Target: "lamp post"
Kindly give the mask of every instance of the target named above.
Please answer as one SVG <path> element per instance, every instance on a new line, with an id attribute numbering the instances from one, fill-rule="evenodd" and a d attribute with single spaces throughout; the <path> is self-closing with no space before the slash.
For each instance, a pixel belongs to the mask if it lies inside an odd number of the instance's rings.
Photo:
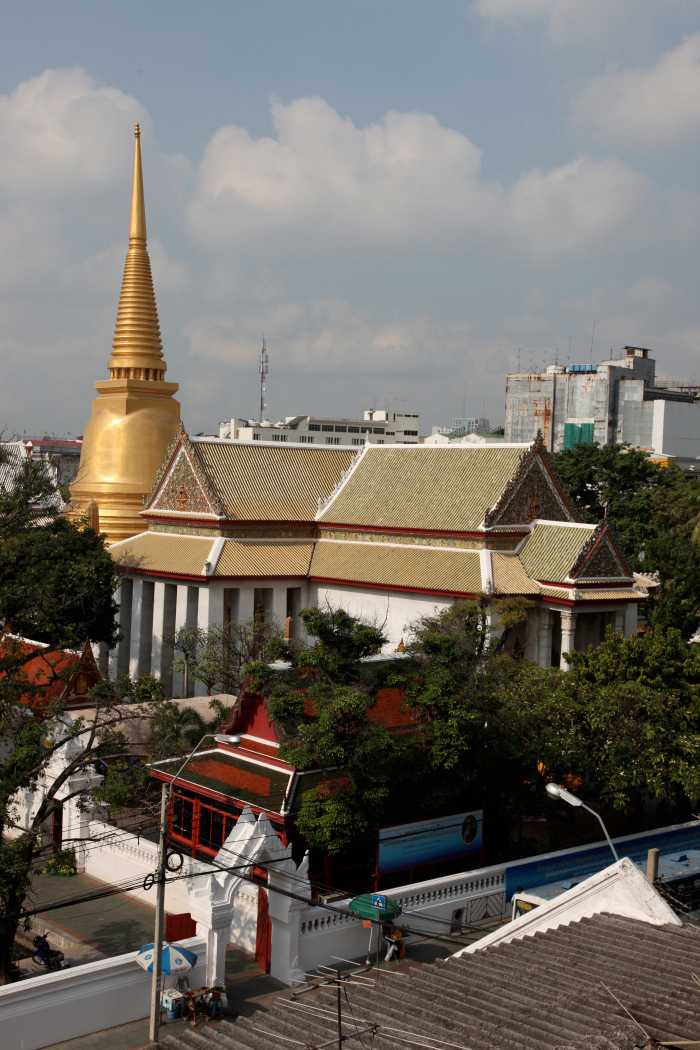
<path id="1" fill-rule="evenodd" d="M 599 822 L 612 853 L 616 862 L 620 859 L 602 819 L 598 813 L 582 801 L 582 800 L 562 786 L 552 782 L 546 784 L 546 791 L 549 796 L 554 799 L 560 799 L 566 802 L 573 807 L 582 807 L 594 816 Z"/>
<path id="2" fill-rule="evenodd" d="M 173 784 L 194 756 L 205 739 L 212 737 L 218 743 L 240 744 L 240 737 L 235 735 L 207 733 L 197 743 L 168 782 L 162 783 L 159 837 L 158 866 L 156 876 L 157 893 L 153 947 L 153 963 L 149 1027 L 149 1040 L 153 1043 L 158 1044 L 160 1021 L 160 988 L 162 969 L 162 953 L 164 918 L 165 876 L 167 858 L 168 806 Z"/>

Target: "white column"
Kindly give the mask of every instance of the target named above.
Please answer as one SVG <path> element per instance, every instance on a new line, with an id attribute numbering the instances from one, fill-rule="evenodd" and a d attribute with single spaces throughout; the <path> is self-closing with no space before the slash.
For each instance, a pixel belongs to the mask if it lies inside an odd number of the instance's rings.
<path id="1" fill-rule="evenodd" d="M 143 579 L 139 577 L 133 577 L 130 648 L 129 673 L 132 678 L 138 677 L 139 671 L 139 655 L 140 649 L 143 603 Z"/>
<path id="2" fill-rule="evenodd" d="M 568 670 L 570 665 L 565 659 L 565 655 L 574 651 L 575 647 L 576 613 L 572 610 L 566 609 L 561 611 L 561 645 L 560 668 L 563 670 Z"/>
<path id="3" fill-rule="evenodd" d="M 286 895 L 289 891 L 303 897 L 311 898 L 311 887 L 299 882 L 299 874 L 307 875 L 308 859 L 304 858 L 298 870 L 291 859 L 268 868 L 269 900 L 269 916 L 271 923 L 271 958 L 270 975 L 286 984 L 290 984 L 303 979 L 304 962 L 302 958 L 301 929 L 302 916 L 309 906 Z"/>
<path id="4" fill-rule="evenodd" d="M 222 586 L 210 586 L 200 586 L 198 604 L 198 626 L 206 631 L 213 627 L 217 627 L 223 624 L 224 607 Z M 206 687 L 202 682 L 196 681 L 193 695 L 200 696 L 207 695 Z"/>
<path id="5" fill-rule="evenodd" d="M 251 586 L 241 586 L 239 594 L 239 604 L 238 623 L 243 624 L 249 623 L 253 620 L 254 612 L 254 588 Z"/>
<path id="6" fill-rule="evenodd" d="M 636 633 L 638 624 L 638 606 L 636 602 L 633 602 L 626 605 L 625 609 L 624 632 L 626 638 Z"/>
<path id="7" fill-rule="evenodd" d="M 123 641 L 118 641 L 114 648 L 109 651 L 108 675 L 111 680 L 115 680 L 118 676 L 119 654 Z M 123 578 L 116 587 L 114 595 L 115 600 L 118 606 L 117 618 L 117 625 L 118 631 L 121 631 L 122 619 L 122 600 L 124 585 Z"/>
<path id="8" fill-rule="evenodd" d="M 227 902 L 197 902 L 189 911 L 196 923 L 197 936 L 206 937 L 207 944 L 206 961 L 206 985 L 210 987 L 216 985 L 226 988 L 226 952 L 228 944 L 232 938 L 233 905 Z"/>
<path id="9" fill-rule="evenodd" d="M 187 626 L 188 592 L 188 585 L 178 584 L 176 596 L 175 629 L 175 638 L 181 629 Z M 184 672 L 177 667 L 181 655 L 176 652 L 174 656 L 173 679 L 173 697 L 181 697 L 186 695 L 185 691 Z"/>
<path id="10" fill-rule="evenodd" d="M 198 626 L 205 630 L 223 624 L 223 587 L 210 584 L 209 586 L 201 586 L 199 590 L 198 613 Z"/>
<path id="11" fill-rule="evenodd" d="M 275 583 L 273 594 L 273 619 L 275 627 L 281 630 L 284 626 L 284 622 L 287 614 L 287 587 L 285 583 Z"/>
<path id="12" fill-rule="evenodd" d="M 165 605 L 165 584 L 160 581 L 155 581 L 154 588 L 151 657 L 151 674 L 160 681 L 161 675 L 161 666 Z"/>
<path id="13" fill-rule="evenodd" d="M 541 667 L 551 667 L 552 645 L 552 633 L 553 625 L 551 612 L 547 609 L 540 609 L 539 614 L 538 647 L 537 663 Z"/>

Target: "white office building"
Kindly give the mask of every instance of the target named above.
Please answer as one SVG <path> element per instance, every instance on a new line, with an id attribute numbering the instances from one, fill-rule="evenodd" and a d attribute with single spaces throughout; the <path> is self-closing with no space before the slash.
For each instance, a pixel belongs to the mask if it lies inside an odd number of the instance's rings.
<path id="1" fill-rule="evenodd" d="M 359 447 L 368 444 L 418 444 L 420 439 L 420 415 L 416 413 L 389 410 L 385 408 L 365 410 L 361 419 L 353 419 L 333 417 L 319 417 L 307 415 L 289 416 L 277 422 L 236 417 L 221 422 L 219 426 L 219 438 L 241 441 L 261 440 L 315 445 Z"/>

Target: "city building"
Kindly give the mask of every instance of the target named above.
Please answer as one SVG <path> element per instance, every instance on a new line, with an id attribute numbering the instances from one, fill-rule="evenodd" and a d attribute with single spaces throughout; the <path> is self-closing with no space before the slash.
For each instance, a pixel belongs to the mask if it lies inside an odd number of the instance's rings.
<path id="1" fill-rule="evenodd" d="M 16 486 L 29 460 L 38 460 L 43 464 L 43 468 L 51 485 L 56 486 L 56 490 L 36 505 L 35 509 L 39 511 L 48 510 L 55 513 L 59 513 L 64 510 L 65 506 L 63 499 L 58 489 L 59 482 L 57 465 L 50 459 L 46 459 L 42 456 L 36 457 L 26 442 L 18 440 L 10 442 L 0 442 L 0 491 L 9 492 Z M 45 519 L 38 517 L 35 524 L 40 524 Z"/>
<path id="2" fill-rule="evenodd" d="M 47 462 L 55 469 L 56 481 L 59 486 L 66 486 L 71 484 L 77 476 L 79 468 L 82 443 L 82 439 L 58 438 L 45 436 L 43 437 L 22 437 L 22 441 L 33 460 Z"/>
<path id="3" fill-rule="evenodd" d="M 487 434 L 491 432 L 491 424 L 489 419 L 485 417 L 456 417 L 450 425 L 433 426 L 431 430 L 432 436 L 437 434 L 452 437 L 458 437 L 470 434 Z"/>
<path id="4" fill-rule="evenodd" d="M 700 406 L 693 388 L 681 381 L 656 380 L 654 360 L 646 348 L 625 346 L 623 357 L 598 364 L 551 365 L 540 373 L 511 373 L 506 378 L 505 441 L 531 441 L 541 431 L 547 449 L 556 452 L 584 443 L 610 444 L 625 443 L 664 456 L 677 458 L 682 465 L 700 456 Z"/>
<path id="5" fill-rule="evenodd" d="M 366 443 L 377 444 L 418 444 L 420 439 L 420 417 L 419 413 L 397 412 L 385 408 L 366 410 L 362 419 L 311 416 L 307 415 L 288 416 L 280 422 L 259 421 L 235 417 L 221 423 L 219 429 L 219 438 L 243 441 L 258 440 L 334 446 L 361 446 Z"/>
<path id="6" fill-rule="evenodd" d="M 75 520 L 85 517 L 113 543 L 142 530 L 139 514 L 165 452 L 178 431 L 181 407 L 174 398 L 178 385 L 165 382 L 166 363 L 164 359 L 148 250 L 140 145 L 140 129 L 136 124 L 128 252 L 126 257 L 113 341 L 113 351 L 108 366 L 110 378 L 96 383 L 97 395 L 84 435 L 78 476 L 71 486 L 70 517 Z"/>
<path id="7" fill-rule="evenodd" d="M 643 599 L 607 525 L 581 524 L 539 440 L 532 445 L 366 446 L 359 450 L 256 441 L 238 442 L 205 437 L 190 439 L 183 430 L 169 451 L 142 514 L 142 532 L 111 547 L 121 573 L 119 601 L 121 641 L 110 657 L 112 673 L 155 674 L 173 695 L 181 695 L 183 684 L 173 669 L 173 640 L 180 626 L 208 627 L 263 617 L 286 625 L 290 634 L 301 637 L 300 610 L 305 607 L 337 607 L 383 628 L 389 651 L 401 645 L 417 619 L 448 607 L 454 600 L 522 596 L 529 604 L 526 621 L 507 638 L 508 647 L 545 666 L 566 665 L 565 654 L 601 642 L 608 624 L 629 635 L 637 628 L 637 603 Z M 491 612 L 491 630 L 499 632 L 496 609 Z"/>

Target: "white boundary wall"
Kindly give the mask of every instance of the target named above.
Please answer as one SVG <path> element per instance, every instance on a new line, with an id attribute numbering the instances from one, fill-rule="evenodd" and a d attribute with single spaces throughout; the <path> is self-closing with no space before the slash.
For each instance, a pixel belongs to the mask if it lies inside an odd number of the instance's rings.
<path id="1" fill-rule="evenodd" d="M 93 841 L 86 844 L 84 873 L 107 883 L 121 882 L 138 879 L 142 884 L 145 876 L 156 871 L 158 849 L 157 844 L 147 839 L 125 831 L 115 826 L 92 820 L 90 824 L 90 837 Z M 190 905 L 186 878 L 166 883 L 166 912 L 176 914 L 190 912 Z M 148 892 L 141 887 L 129 891 L 130 895 L 155 908 L 155 885 Z M 192 871 L 192 862 L 185 856 L 183 866 L 179 874 L 183 875 Z"/>
<path id="2" fill-rule="evenodd" d="M 151 976 L 139 967 L 135 960 L 137 952 L 126 954 L 49 974 L 43 974 L 24 981 L 0 988 L 0 1043 L 7 1050 L 38 1050 L 49 1045 L 147 1017 L 149 1012 Z M 189 978 L 193 988 L 204 983 L 206 971 L 206 940 L 197 937 L 178 942 L 197 953 L 198 961 Z M 176 978 L 164 978 L 165 986 L 176 985 Z"/>
<path id="3" fill-rule="evenodd" d="M 490 918 L 501 918 L 505 912 L 505 865 L 499 865 L 423 882 L 381 892 L 402 906 L 401 923 L 420 935 L 447 935 L 453 922 L 457 929 L 460 924 L 471 925 Z M 306 972 L 318 966 L 332 964 L 332 956 L 342 956 L 348 959 L 359 958 L 367 953 L 370 942 L 370 930 L 362 926 L 360 920 L 319 906 L 291 910 L 291 922 L 298 922 L 298 961 L 295 966 L 276 953 L 275 935 L 277 931 L 273 923 L 273 952 L 272 975 L 287 983 L 295 977 L 294 970 Z M 333 908 L 346 909 L 349 905 L 349 899 L 333 902 Z M 377 948 L 376 930 L 372 932 L 373 951 Z"/>

